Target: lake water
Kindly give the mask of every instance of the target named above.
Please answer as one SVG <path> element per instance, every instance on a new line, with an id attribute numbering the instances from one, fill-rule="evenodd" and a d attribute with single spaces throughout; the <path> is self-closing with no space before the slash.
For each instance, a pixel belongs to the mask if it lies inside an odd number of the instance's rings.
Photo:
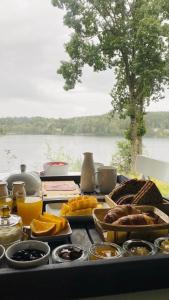
<path id="1" fill-rule="evenodd" d="M 25 163 L 29 170 L 37 170 L 39 171 L 43 169 L 43 163 L 50 160 L 50 156 L 55 157 L 57 161 L 65 158 L 62 155 L 64 151 L 66 158 L 71 157 L 74 161 L 83 159 L 83 152 L 93 152 L 94 161 L 101 162 L 108 165 L 111 161 L 113 155 L 117 150 L 117 142 L 122 138 L 114 137 L 69 136 L 41 135 L 7 135 L 5 136 L 0 136 L 0 172 L 10 172 L 14 170 L 18 170 L 21 163 Z M 144 138 L 143 142 L 144 148 L 144 154 L 150 157 L 162 160 L 169 162 L 169 138 Z"/>

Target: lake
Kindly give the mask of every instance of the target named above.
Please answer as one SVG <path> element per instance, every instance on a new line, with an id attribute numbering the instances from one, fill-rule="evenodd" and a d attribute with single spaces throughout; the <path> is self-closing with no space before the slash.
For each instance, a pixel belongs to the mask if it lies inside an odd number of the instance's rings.
<path id="1" fill-rule="evenodd" d="M 45 135 L 7 135 L 3 136 L 0 136 L 0 172 L 10 172 L 14 170 L 18 170 L 21 163 L 25 163 L 29 170 L 36 170 L 40 171 L 43 170 L 43 163 L 50 160 L 51 156 L 57 160 L 67 159 L 71 157 L 73 161 L 79 160 L 83 160 L 83 152 L 93 152 L 94 162 L 101 162 L 108 165 L 111 161 L 113 155 L 117 150 L 117 142 L 123 138 L 115 137 L 106 137 L 84 136 L 67 136 Z M 169 162 L 169 138 L 144 138 L 143 143 L 144 148 L 143 150 L 144 154 L 150 157 L 162 160 Z"/>

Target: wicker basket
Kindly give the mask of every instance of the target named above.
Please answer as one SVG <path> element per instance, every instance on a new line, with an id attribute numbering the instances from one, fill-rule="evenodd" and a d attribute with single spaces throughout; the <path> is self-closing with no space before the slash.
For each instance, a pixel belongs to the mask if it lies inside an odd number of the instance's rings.
<path id="1" fill-rule="evenodd" d="M 112 241 L 121 243 L 122 242 L 128 239 L 133 238 L 140 238 L 144 239 L 153 240 L 158 237 L 160 236 L 167 235 L 169 232 L 169 216 L 164 213 L 164 212 L 153 206 L 141 205 L 143 206 L 134 206 L 143 212 L 146 212 L 151 211 L 159 217 L 164 223 L 149 225 L 117 225 L 109 224 L 104 222 L 104 217 L 110 209 L 107 208 L 103 209 L 94 209 L 93 214 L 94 221 L 97 229 L 104 241 Z"/>

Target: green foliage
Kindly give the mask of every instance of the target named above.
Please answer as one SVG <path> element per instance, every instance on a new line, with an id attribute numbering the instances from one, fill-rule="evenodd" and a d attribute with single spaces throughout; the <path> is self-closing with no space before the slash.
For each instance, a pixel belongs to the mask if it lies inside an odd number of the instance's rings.
<path id="1" fill-rule="evenodd" d="M 80 117 L 65 119 L 43 118 L 38 117 L 28 118 L 24 117 L 20 118 L 0 118 L 0 128 L 2 128 L 6 134 L 38 134 L 61 135 L 82 135 L 105 136 L 124 136 L 125 131 L 125 137 L 129 139 L 128 135 L 130 135 L 130 130 L 126 129 L 129 123 L 129 119 L 121 119 L 115 114 L 111 119 L 108 113 L 104 115 L 96 116 Z M 169 137 L 169 112 L 152 112 L 145 115 L 146 136 L 151 137 Z M 141 134 L 143 129 L 141 127 Z"/>
<path id="2" fill-rule="evenodd" d="M 64 20 L 65 25 L 74 30 L 70 40 L 65 46 L 66 52 L 69 54 L 70 60 L 62 62 L 60 69 L 57 71 L 64 77 L 66 90 L 74 88 L 76 82 L 79 82 L 82 75 L 82 70 L 85 64 L 89 65 L 95 71 L 103 71 L 107 69 L 111 69 L 115 70 L 116 82 L 111 92 L 113 109 L 111 113 L 118 112 L 121 118 L 130 117 L 130 133 L 126 134 L 131 141 L 132 161 L 133 166 L 137 152 L 140 147 L 136 147 L 137 143 L 145 133 L 145 128 L 143 120 L 146 108 L 150 103 L 150 101 L 157 101 L 163 97 L 163 85 L 169 82 L 169 23 L 167 22 L 169 17 L 169 11 L 168 0 L 84 0 L 52 0 L 53 5 L 63 9 L 65 13 Z M 141 120 L 138 119 L 141 114 Z"/>
<path id="3" fill-rule="evenodd" d="M 116 167 L 119 173 L 121 174 L 128 175 L 131 169 L 131 143 L 128 141 L 124 140 L 117 142 L 118 149 L 117 153 L 113 155 L 112 159 L 112 163 L 111 164 Z"/>

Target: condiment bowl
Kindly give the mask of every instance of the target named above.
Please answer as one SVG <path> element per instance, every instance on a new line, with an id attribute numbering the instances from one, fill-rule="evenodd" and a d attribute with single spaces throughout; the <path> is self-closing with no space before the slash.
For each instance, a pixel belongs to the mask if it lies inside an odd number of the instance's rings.
<path id="1" fill-rule="evenodd" d="M 155 247 L 156 247 L 158 252 L 162 254 L 169 254 L 169 237 L 159 237 L 161 238 L 157 238 L 154 242 Z"/>
<path id="2" fill-rule="evenodd" d="M 88 259 L 88 253 L 84 248 L 79 245 L 73 244 L 64 244 L 66 245 L 62 245 L 55 248 L 52 253 L 52 259 L 53 263 L 68 263 L 84 261 Z"/>
<path id="3" fill-rule="evenodd" d="M 156 254 L 157 250 L 155 246 L 151 243 L 147 241 L 138 239 L 130 239 L 132 240 L 128 240 L 125 242 L 123 244 L 124 255 L 127 256 L 148 256 Z"/>
<path id="4" fill-rule="evenodd" d="M 5 254 L 5 249 L 3 245 L 0 245 L 0 264 L 3 262 Z"/>
<path id="5" fill-rule="evenodd" d="M 7 248 L 5 255 L 8 263 L 11 267 L 16 268 L 22 269 L 23 268 L 30 268 L 46 264 L 48 263 L 50 252 L 50 248 L 48 244 L 40 241 L 33 240 L 29 240 L 25 241 L 22 241 L 14 244 Z M 12 257 L 19 251 L 26 250 L 30 251 L 31 250 L 33 249 L 39 251 L 43 253 L 43 256 L 40 257 L 33 260 L 17 260 Z"/>
<path id="6" fill-rule="evenodd" d="M 92 244 L 90 248 L 89 249 L 89 259 L 92 260 L 107 259 L 105 260 L 111 259 L 115 259 L 123 256 L 123 249 L 118 245 L 114 243 L 103 242 L 101 243 L 96 243 Z"/>

